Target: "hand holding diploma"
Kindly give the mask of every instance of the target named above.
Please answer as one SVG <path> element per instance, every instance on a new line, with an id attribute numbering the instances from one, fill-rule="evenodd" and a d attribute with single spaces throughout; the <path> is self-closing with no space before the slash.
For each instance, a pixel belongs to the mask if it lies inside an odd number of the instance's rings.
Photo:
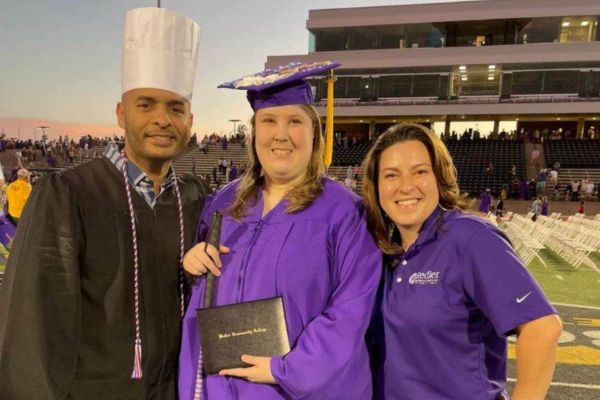
<path id="1" fill-rule="evenodd" d="M 271 357 L 263 357 L 247 355 L 242 355 L 241 358 L 242 362 L 250 365 L 250 367 L 242 368 L 225 369 L 220 371 L 219 375 L 233 376 L 234 377 L 242 378 L 255 383 L 261 383 L 276 384 L 270 368 Z"/>

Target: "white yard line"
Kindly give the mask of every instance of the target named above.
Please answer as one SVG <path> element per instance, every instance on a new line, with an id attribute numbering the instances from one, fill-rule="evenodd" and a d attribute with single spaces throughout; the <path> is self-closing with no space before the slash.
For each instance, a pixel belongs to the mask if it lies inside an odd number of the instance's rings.
<path id="1" fill-rule="evenodd" d="M 573 383 L 557 382 L 553 382 L 549 385 L 552 386 L 556 386 L 567 387 L 580 388 L 587 389 L 600 390 L 600 385 L 582 384 Z M 506 379 L 510 382 L 516 382 L 516 380 L 517 379 L 511 378 Z"/>
<path id="2" fill-rule="evenodd" d="M 599 310 L 600 312 L 600 307 L 589 306 L 572 304 L 564 303 L 560 303 L 552 302 L 553 306 L 554 305 L 569 307 L 580 308 L 584 309 Z"/>

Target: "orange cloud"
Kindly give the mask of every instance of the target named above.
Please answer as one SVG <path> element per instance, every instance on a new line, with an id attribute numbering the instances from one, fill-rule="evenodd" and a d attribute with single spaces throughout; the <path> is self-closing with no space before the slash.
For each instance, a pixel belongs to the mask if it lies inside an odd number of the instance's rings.
<path id="1" fill-rule="evenodd" d="M 29 139 L 34 139 L 34 130 L 36 139 L 40 138 L 44 130 L 37 128 L 41 126 L 48 126 L 47 133 L 50 139 L 56 139 L 60 136 L 68 135 L 74 138 L 77 138 L 87 134 L 97 137 L 111 136 L 115 134 L 119 136 L 123 135 L 123 130 L 116 125 L 89 124 L 75 123 L 47 120 L 0 117 L 0 132 L 2 132 L 8 137 L 20 138 L 24 140 Z"/>

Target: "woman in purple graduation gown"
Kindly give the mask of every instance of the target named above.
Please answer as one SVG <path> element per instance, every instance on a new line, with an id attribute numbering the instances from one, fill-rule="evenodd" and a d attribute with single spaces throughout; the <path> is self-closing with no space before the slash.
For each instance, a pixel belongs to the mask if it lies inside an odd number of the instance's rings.
<path id="1" fill-rule="evenodd" d="M 462 211 L 467 205 L 458 188 L 455 168 L 446 147 L 434 133 L 419 125 L 395 125 L 379 137 L 369 152 L 364 163 L 363 194 L 371 229 L 380 248 L 386 255 L 384 261 L 385 269 L 373 329 L 376 333 L 376 374 L 375 393 L 377 399 L 411 400 L 415 399 L 478 400 L 509 399 L 506 389 L 507 335 L 516 331 L 517 379 L 513 400 L 543 399 L 550 383 L 554 368 L 557 343 L 561 330 L 561 323 L 545 296 L 513 251 L 506 237 L 490 223 Z"/>
<path id="2" fill-rule="evenodd" d="M 249 147 L 250 166 L 243 176 L 220 190 L 204 210 L 198 234 L 198 241 L 204 241 L 211 214 L 217 209 L 224 212 L 221 235 L 221 255 L 213 248 L 208 249 L 214 264 L 203 250 L 202 242 L 186 255 L 184 265 L 188 272 L 198 276 L 209 269 L 219 276 L 216 306 L 282 296 L 291 351 L 283 357 L 262 357 L 259 353 L 241 357 L 248 367 L 221 371 L 219 375 L 204 375 L 199 369 L 199 339 L 195 310 L 203 306 L 204 278 L 194 287 L 184 322 L 179 374 L 179 395 L 182 400 L 202 398 L 210 400 L 233 399 L 331 399 L 362 400 L 370 398 L 372 391 L 368 357 L 364 336 L 371 315 L 381 271 L 381 254 L 366 227 L 366 220 L 359 198 L 323 175 L 323 140 L 319 118 L 314 108 L 311 87 L 301 78 L 335 67 L 331 62 L 310 66 L 287 66 L 286 71 L 278 70 L 284 78 L 273 81 L 270 70 L 250 79 L 234 81 L 226 87 L 249 89 L 248 98 L 253 110 L 251 143 Z M 255 83 L 262 79 L 268 83 Z"/>

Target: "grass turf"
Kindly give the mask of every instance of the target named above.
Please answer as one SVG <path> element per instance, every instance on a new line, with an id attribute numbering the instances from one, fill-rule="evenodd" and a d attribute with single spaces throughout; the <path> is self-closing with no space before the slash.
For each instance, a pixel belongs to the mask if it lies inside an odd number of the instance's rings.
<path id="1" fill-rule="evenodd" d="M 567 263 L 555 253 L 548 249 L 544 249 L 539 253 L 549 267 L 547 268 L 536 258 L 529 264 L 528 269 L 534 276 L 549 298 L 553 302 L 582 305 L 600 307 L 600 277 L 600 273 L 594 271 L 588 267 L 583 265 L 576 269 Z M 591 258 L 595 263 L 600 265 L 600 255 L 596 252 Z"/>

